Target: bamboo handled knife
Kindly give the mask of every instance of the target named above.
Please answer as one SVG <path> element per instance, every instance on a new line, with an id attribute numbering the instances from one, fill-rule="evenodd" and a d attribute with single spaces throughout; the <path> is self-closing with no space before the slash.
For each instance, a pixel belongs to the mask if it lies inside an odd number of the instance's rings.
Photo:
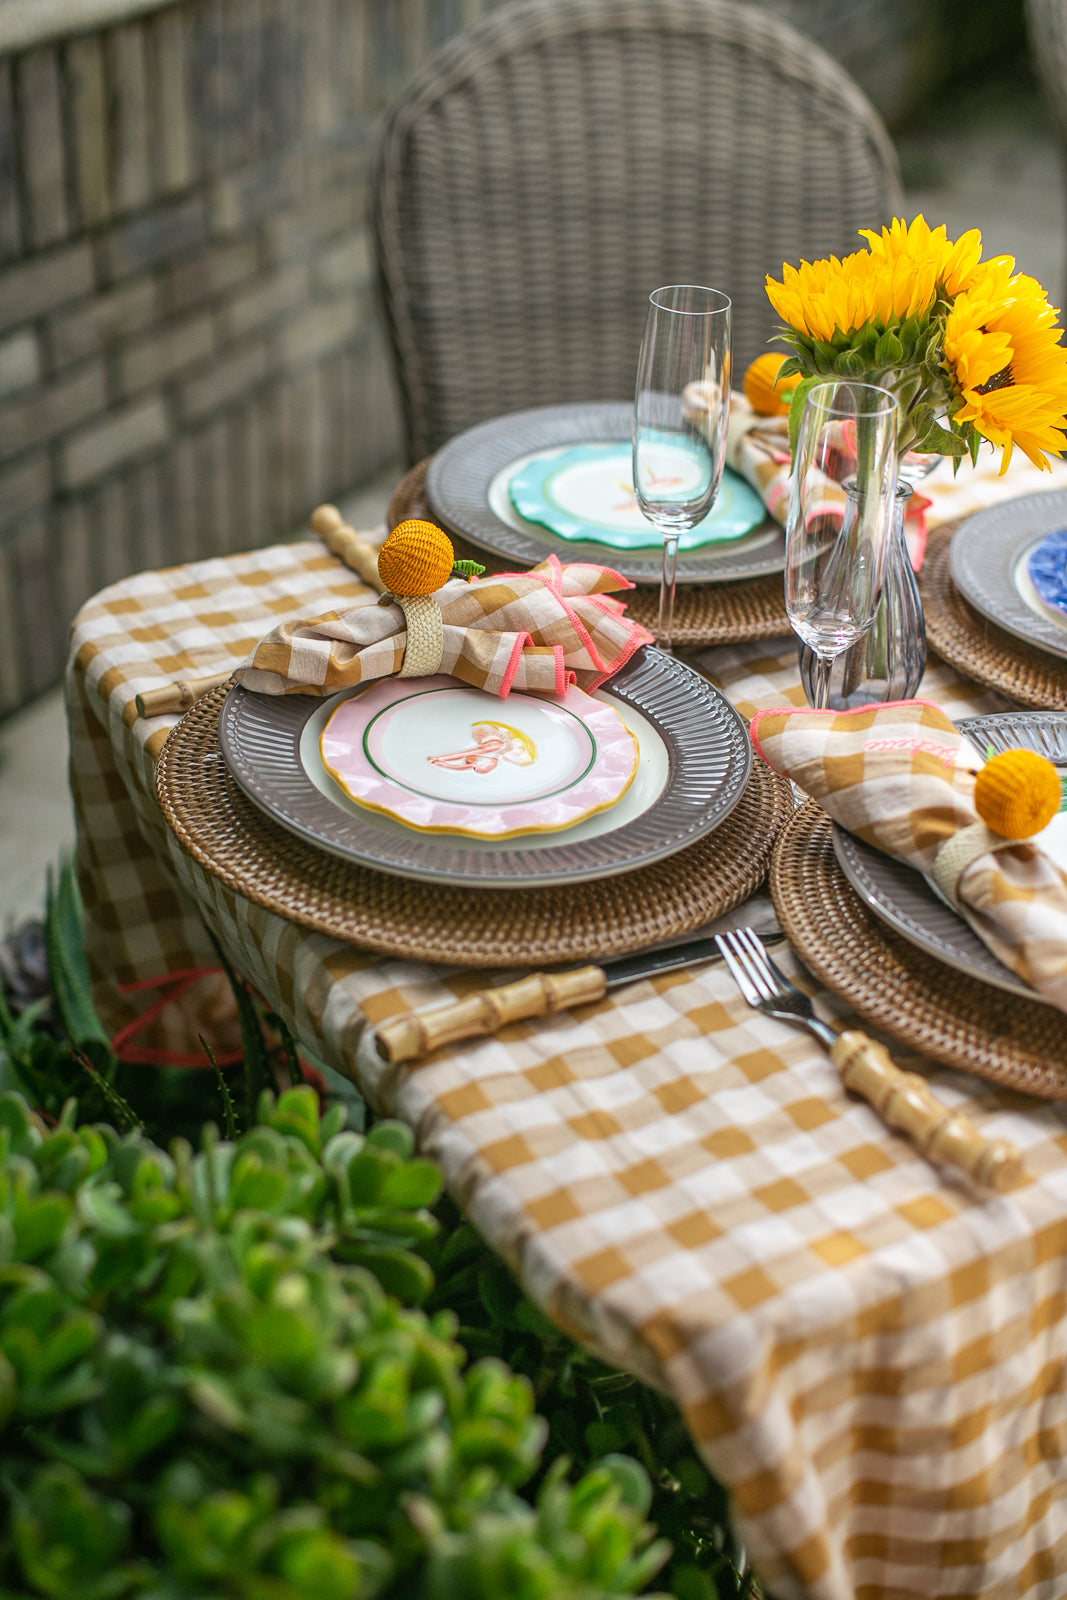
<path id="1" fill-rule="evenodd" d="M 589 965 L 549 972 L 539 972 L 503 986 L 482 990 L 435 1010 L 406 1013 L 377 1025 L 376 1036 L 378 1053 L 385 1059 L 396 1063 L 418 1059 L 439 1047 L 463 1039 L 490 1035 L 508 1023 L 551 1014 L 602 999 L 608 992 L 636 981 L 705 962 L 718 962 L 723 959 L 711 935 L 683 943 L 606 961 L 603 966 Z M 759 936 L 768 944 L 780 942 L 785 936 L 777 932 Z"/>

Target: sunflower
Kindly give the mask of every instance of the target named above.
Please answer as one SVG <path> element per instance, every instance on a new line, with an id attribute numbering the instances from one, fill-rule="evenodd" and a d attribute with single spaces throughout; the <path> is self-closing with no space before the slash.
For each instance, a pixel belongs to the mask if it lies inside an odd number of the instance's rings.
<path id="1" fill-rule="evenodd" d="M 802 336 L 830 342 L 835 334 L 847 335 L 874 325 L 881 330 L 908 317 L 923 317 L 933 308 L 939 296 L 952 297 L 974 282 L 981 258 L 981 233 L 975 228 L 951 242 L 943 225 L 932 230 L 921 215 L 909 225 L 899 218 L 880 232 L 860 230 L 869 247 L 840 259 L 833 257 L 812 263 L 802 261 L 799 269 L 784 264 L 782 281 L 766 278 L 768 298 L 785 323 Z"/>
<path id="2" fill-rule="evenodd" d="M 944 358 L 960 402 L 953 410 L 952 421 L 961 428 L 969 424 L 980 436 L 1003 449 L 1002 472 L 1007 468 L 1016 444 L 1038 468 L 1049 467 L 1045 452 L 1059 453 L 1067 443 L 1067 352 L 1060 343 L 1056 309 L 1049 306 L 1045 292 L 1033 277 L 1014 273 L 1012 258 L 1002 257 L 984 264 L 973 276 L 970 287 L 957 295 L 945 319 Z"/>
<path id="3" fill-rule="evenodd" d="M 877 322 L 883 327 L 895 320 L 921 315 L 931 308 L 936 295 L 936 279 L 932 263 L 918 264 L 898 258 L 876 256 L 860 250 L 842 259 L 834 257 L 812 263 L 802 261 L 798 269 L 785 264 L 781 283 L 768 276 L 765 288 L 772 305 L 786 324 L 804 337 L 830 342 L 836 334 L 848 335 Z"/>
<path id="4" fill-rule="evenodd" d="M 1016 444 L 1038 467 L 1048 467 L 1046 455 L 1067 448 L 1067 352 L 1061 344 L 1056 311 L 1035 279 L 1016 272 L 1014 259 L 1003 256 L 981 261 L 981 233 L 973 229 L 951 242 L 943 225 L 932 229 L 920 215 L 909 225 L 899 218 L 880 231 L 862 230 L 867 247 L 848 256 L 784 267 L 781 282 L 767 277 L 767 296 L 783 321 L 782 338 L 795 352 L 780 369 L 785 376 L 800 375 L 792 407 L 797 419 L 809 383 L 819 376 L 853 376 L 896 392 L 900 408 L 900 447 L 974 455 L 982 438 L 1003 450 L 1002 472 L 1007 468 Z"/>
<path id="5" fill-rule="evenodd" d="M 981 232 L 976 229 L 968 230 L 955 244 L 947 239 L 947 231 L 944 224 L 932 230 L 920 214 L 909 226 L 901 219 L 896 219 L 879 234 L 869 230 L 860 230 L 873 256 L 920 276 L 925 284 L 931 277 L 950 298 L 969 285 L 980 262 L 982 243 Z"/>

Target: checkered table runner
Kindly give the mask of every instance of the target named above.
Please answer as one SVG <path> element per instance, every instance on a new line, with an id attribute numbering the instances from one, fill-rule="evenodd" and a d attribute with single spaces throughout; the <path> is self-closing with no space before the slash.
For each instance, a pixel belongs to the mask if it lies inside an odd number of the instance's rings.
<path id="1" fill-rule="evenodd" d="M 1006 1197 L 984 1198 L 932 1167 L 843 1091 L 824 1051 L 805 1034 L 750 1011 L 721 966 L 635 984 L 576 1014 L 510 1026 L 498 1037 L 445 1049 L 415 1068 L 385 1067 L 373 1050 L 368 1026 L 408 1008 L 442 1003 L 485 982 L 484 975 L 374 956 L 296 927 L 237 896 L 181 852 L 153 800 L 153 765 L 175 717 L 138 720 L 133 696 L 168 679 L 223 671 L 283 616 L 351 603 L 366 591 L 318 543 L 305 542 L 133 577 L 98 594 L 76 618 L 67 684 L 79 863 L 96 1000 L 111 1028 L 127 1026 L 154 1000 L 179 994 L 136 1039 L 139 1054 L 196 1052 L 199 1031 L 225 1051 L 233 1031 L 205 922 L 241 971 L 311 1049 L 354 1079 L 374 1105 L 409 1122 L 475 1223 L 551 1315 L 604 1355 L 675 1397 L 712 1470 L 730 1489 L 737 1526 L 768 1589 L 782 1600 L 898 1600 L 936 1596 L 1060 1600 L 1067 1587 L 1067 1108 L 1033 1103 L 925 1061 L 936 1094 L 1024 1151 L 1029 1183 Z M 746 717 L 764 705 L 802 702 L 793 647 L 785 642 L 710 650 L 701 662 Z M 922 691 L 956 717 L 1005 705 L 932 662 Z M 940 518 L 972 508 L 991 492 L 981 473 L 933 491 Z M 991 491 L 1020 494 L 1050 481 L 1015 472 Z"/>

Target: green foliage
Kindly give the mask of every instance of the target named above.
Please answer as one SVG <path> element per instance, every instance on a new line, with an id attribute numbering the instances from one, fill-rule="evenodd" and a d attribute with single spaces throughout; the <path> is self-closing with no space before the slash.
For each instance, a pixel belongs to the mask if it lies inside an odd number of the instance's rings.
<path id="1" fill-rule="evenodd" d="M 430 1597 L 434 1600 L 586 1600 L 643 1589 L 669 1549 L 643 1525 L 647 1514 L 675 1549 L 664 1575 L 679 1600 L 735 1600 L 759 1592 L 728 1532 L 726 1496 L 703 1469 L 677 1411 L 667 1400 L 582 1351 L 521 1294 L 508 1271 L 440 1193 L 437 1167 L 415 1158 L 409 1129 L 383 1121 L 362 1138 L 366 1109 L 348 1082 L 317 1062 L 329 1090 L 325 1117 L 309 1088 L 277 1097 L 271 1083 L 300 1084 L 304 1069 L 281 1019 L 260 1012 L 231 972 L 247 1047 L 244 1067 L 197 1072 L 117 1064 L 84 1008 L 88 994 L 76 887 L 67 867 L 49 901 L 48 956 L 67 970 L 62 1009 L 42 990 L 37 958 L 12 962 L 0 948 L 0 1087 L 23 1086 L 57 1124 L 49 1133 L 16 1096 L 0 1094 L 0 1483 L 9 1518 L 0 1513 L 0 1592 L 6 1599 L 271 1600 Z M 95 1116 L 121 1125 L 75 1127 L 75 1093 Z M 202 1125 L 212 1108 L 226 1134 Z"/>
<path id="2" fill-rule="evenodd" d="M 668 1554 L 646 1525 L 648 1484 L 634 1462 L 607 1460 L 572 1486 L 561 1461 L 544 1477 L 534 1506 L 516 1493 L 538 1470 L 546 1431 L 529 1381 L 490 1354 L 468 1366 L 451 1311 L 414 1308 L 433 1283 L 424 1258 L 438 1227 L 426 1208 L 439 1194 L 438 1169 L 414 1157 L 408 1129 L 383 1121 L 365 1136 L 346 1128 L 343 1106 L 321 1114 L 314 1090 L 300 1085 L 280 1095 L 260 1092 L 256 1125 L 235 1141 L 206 1128 L 198 1151 L 176 1139 L 168 1154 L 136 1131 L 77 1124 L 73 1102 L 49 1129 L 14 1092 L 0 1093 L 0 1593 L 57 1600 L 374 1600 L 375 1595 L 480 1600 L 506 1592 L 517 1600 L 595 1600 L 643 1589 Z"/>
<path id="3" fill-rule="evenodd" d="M 727 1496 L 702 1464 L 677 1408 L 665 1397 L 630 1376 L 608 1366 L 577 1345 L 524 1296 L 509 1271 L 446 1198 L 437 1205 L 443 1229 L 425 1250 L 438 1278 L 427 1309 L 448 1307 L 459 1316 L 459 1338 L 471 1353 L 500 1360 L 529 1379 L 548 1430 L 541 1470 L 569 1460 L 589 1472 L 609 1463 L 615 1473 L 633 1473 L 635 1498 L 652 1486 L 651 1502 L 633 1501 L 670 1541 L 674 1554 L 661 1579 L 680 1600 L 739 1600 L 762 1593 L 729 1529 Z"/>
<path id="4" fill-rule="evenodd" d="M 875 323 L 847 335 L 837 332 L 830 344 L 785 326 L 776 335 L 793 350 L 780 370 L 780 375 L 798 374 L 803 379 L 793 393 L 789 418 L 790 447 L 794 452 L 806 393 L 815 383 L 850 378 L 885 388 L 896 396 L 898 408 L 898 448 L 901 453 L 912 450 L 961 458 L 969 452 L 975 456 L 982 440 L 970 423 L 958 423 L 951 414 L 961 406 L 943 356 L 942 341 L 948 302 L 942 295 L 923 317 L 905 317 L 885 326 Z"/>
<path id="5" fill-rule="evenodd" d="M 293 1040 L 278 1017 L 261 1018 L 246 988 L 219 951 L 235 997 L 246 1051 L 237 1081 L 243 1115 L 237 1120 L 233 1084 L 205 1046 L 206 1073 L 177 1068 L 145 1067 L 117 1060 L 91 1002 L 80 901 L 72 864 L 66 860 L 48 886 L 41 942 L 47 957 L 46 992 L 40 992 L 40 975 L 30 970 L 28 984 L 11 983 L 22 961 L 34 968 L 34 952 L 21 954 L 34 925 L 27 924 L 0 947 L 0 1057 L 0 1089 L 19 1089 L 43 1115 L 57 1117 L 68 1098 L 76 1097 L 86 1120 L 109 1119 L 123 1129 L 139 1128 L 163 1143 L 179 1134 L 198 1142 L 206 1115 L 218 1117 L 230 1135 L 251 1121 L 259 1091 L 302 1081 L 303 1074 Z"/>

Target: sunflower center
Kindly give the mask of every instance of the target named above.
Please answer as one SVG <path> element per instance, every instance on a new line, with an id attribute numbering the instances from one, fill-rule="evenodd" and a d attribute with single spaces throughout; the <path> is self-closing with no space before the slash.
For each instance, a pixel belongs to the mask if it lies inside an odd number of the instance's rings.
<path id="1" fill-rule="evenodd" d="M 1010 363 L 999 372 L 995 374 L 983 384 L 977 386 L 976 392 L 983 395 L 1012 385 L 1014 381 L 1012 369 Z"/>

